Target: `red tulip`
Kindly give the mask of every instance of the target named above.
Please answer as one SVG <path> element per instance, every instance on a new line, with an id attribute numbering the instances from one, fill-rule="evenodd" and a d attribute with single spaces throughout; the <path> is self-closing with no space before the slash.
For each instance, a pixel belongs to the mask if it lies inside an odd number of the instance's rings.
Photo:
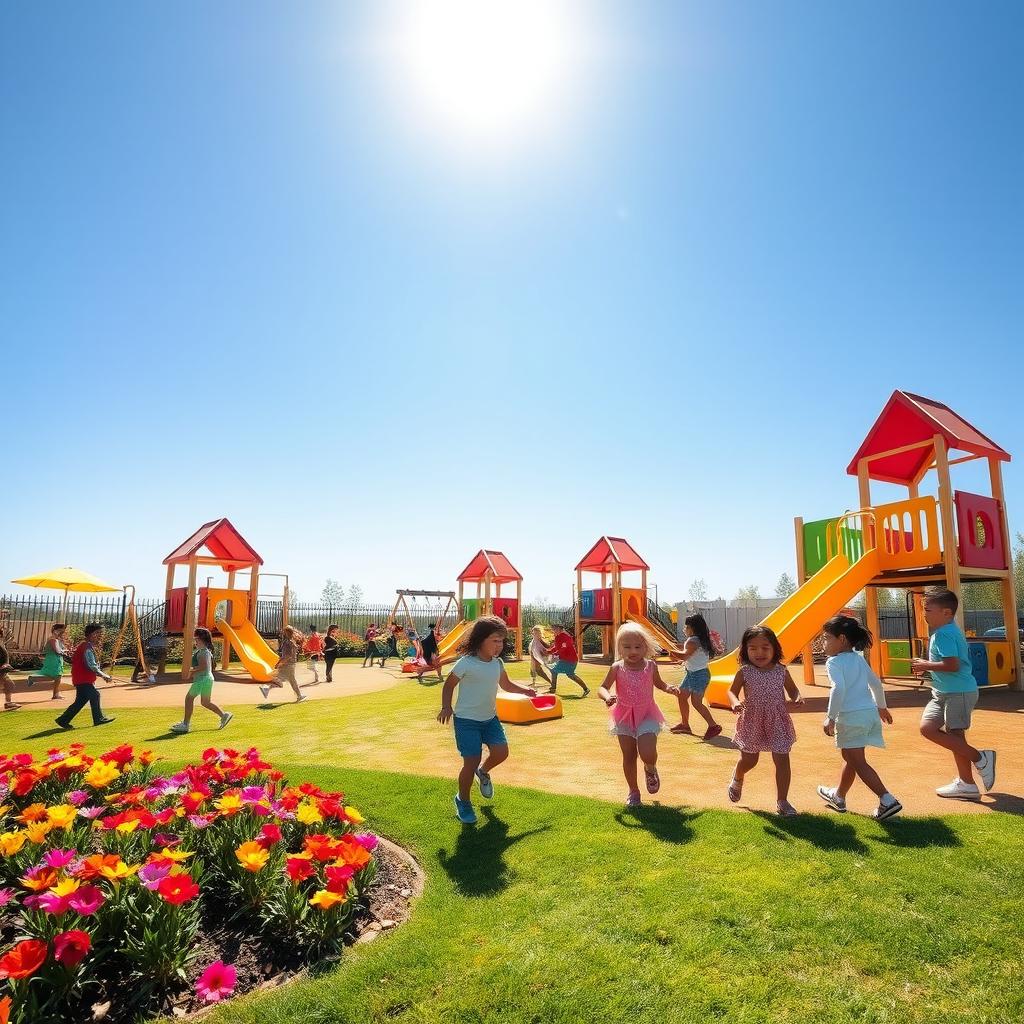
<path id="1" fill-rule="evenodd" d="M 54 936 L 54 956 L 57 961 L 69 967 L 76 967 L 88 953 L 91 947 L 91 942 L 89 934 L 81 930 L 70 930 Z"/>

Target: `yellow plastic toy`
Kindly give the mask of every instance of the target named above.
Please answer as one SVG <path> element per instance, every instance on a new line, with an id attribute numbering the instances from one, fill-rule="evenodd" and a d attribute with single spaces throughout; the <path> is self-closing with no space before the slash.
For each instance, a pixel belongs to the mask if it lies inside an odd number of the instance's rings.
<path id="1" fill-rule="evenodd" d="M 525 695 L 501 692 L 497 697 L 497 716 L 501 722 L 513 724 L 526 724 L 534 722 L 558 719 L 563 716 L 562 702 L 557 694 L 540 695 L 532 698 Z"/>

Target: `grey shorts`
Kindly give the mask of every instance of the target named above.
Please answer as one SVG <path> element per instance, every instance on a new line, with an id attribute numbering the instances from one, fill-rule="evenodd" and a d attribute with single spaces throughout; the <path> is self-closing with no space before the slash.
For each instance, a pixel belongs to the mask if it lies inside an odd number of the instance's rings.
<path id="1" fill-rule="evenodd" d="M 978 690 L 955 693 L 943 693 L 932 689 L 932 698 L 924 709 L 921 721 L 922 725 L 928 723 L 941 726 L 948 730 L 967 730 L 971 727 L 972 712 L 978 701 Z"/>

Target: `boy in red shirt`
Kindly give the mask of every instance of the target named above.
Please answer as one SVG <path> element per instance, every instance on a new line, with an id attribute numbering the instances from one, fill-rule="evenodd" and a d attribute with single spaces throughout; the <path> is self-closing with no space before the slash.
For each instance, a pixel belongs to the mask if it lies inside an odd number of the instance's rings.
<path id="1" fill-rule="evenodd" d="M 579 658 L 578 652 L 573 637 L 562 627 L 556 627 L 554 638 L 552 642 L 552 649 L 558 659 L 551 668 L 551 682 L 550 693 L 556 693 L 558 674 L 565 674 L 579 685 L 583 691 L 582 697 L 586 697 L 590 693 L 589 689 L 582 679 L 576 674 Z"/>
<path id="2" fill-rule="evenodd" d="M 313 671 L 315 684 L 319 684 L 319 661 L 324 652 L 324 639 L 322 635 L 318 633 L 315 624 L 310 624 L 309 629 L 309 633 L 303 647 L 304 652 L 309 656 L 311 667 Z"/>

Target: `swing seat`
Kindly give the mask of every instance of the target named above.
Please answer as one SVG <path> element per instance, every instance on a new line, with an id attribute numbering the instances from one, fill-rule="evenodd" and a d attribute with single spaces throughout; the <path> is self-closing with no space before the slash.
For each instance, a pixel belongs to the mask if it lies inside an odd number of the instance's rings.
<path id="1" fill-rule="evenodd" d="M 406 660 L 402 666 L 402 672 L 408 674 L 412 674 L 427 668 L 428 667 L 422 659 L 416 660 Z"/>
<path id="2" fill-rule="evenodd" d="M 557 695 L 541 695 L 533 697 L 511 693 L 500 693 L 496 700 L 498 717 L 501 722 L 513 724 L 525 724 L 534 722 L 558 719 L 563 717 L 562 701 Z"/>

